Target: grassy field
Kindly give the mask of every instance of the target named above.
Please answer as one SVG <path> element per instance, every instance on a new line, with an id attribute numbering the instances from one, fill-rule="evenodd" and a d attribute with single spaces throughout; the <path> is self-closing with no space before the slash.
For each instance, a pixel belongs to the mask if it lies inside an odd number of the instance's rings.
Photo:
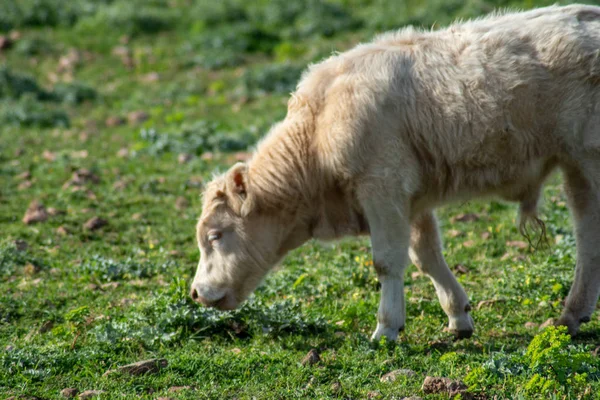
<path id="1" fill-rule="evenodd" d="M 224 313 L 199 307 L 187 296 L 198 259 L 194 228 L 200 210 L 202 185 L 212 174 L 247 156 L 248 148 L 276 121 L 285 115 L 287 98 L 304 67 L 336 51 L 343 51 L 381 31 L 407 25 L 442 26 L 455 19 L 481 15 L 497 7 L 535 7 L 554 1 L 333 0 L 329 1 L 87 0 L 3 0 L 0 4 L 0 262 L 0 398 L 59 399 L 64 388 L 102 391 L 98 398 L 257 399 L 328 398 L 387 399 L 417 396 L 427 399 L 446 399 L 448 393 L 426 393 L 420 388 L 427 375 L 462 380 L 468 389 L 456 398 L 499 399 L 600 399 L 600 361 L 594 351 L 599 344 L 600 312 L 572 342 L 560 329 L 539 330 L 539 325 L 558 316 L 572 280 L 575 260 L 574 238 L 559 177 L 553 177 L 545 190 L 542 214 L 547 226 L 550 245 L 533 250 L 515 229 L 516 206 L 493 201 L 470 202 L 441 209 L 447 260 L 470 295 L 476 327 L 474 338 L 455 342 L 443 329 L 447 322 L 431 283 L 411 265 L 406 276 L 407 328 L 396 343 L 370 343 L 378 301 L 378 286 L 367 237 L 323 245 L 314 241 L 293 252 L 240 310 Z M 127 364 L 151 358 L 166 359 L 159 371 L 138 375 L 123 372 L 105 373 Z M 321 360 L 313 365 L 301 362 L 310 349 L 317 349 Z M 385 373 L 406 368 L 395 380 L 380 380 Z"/>

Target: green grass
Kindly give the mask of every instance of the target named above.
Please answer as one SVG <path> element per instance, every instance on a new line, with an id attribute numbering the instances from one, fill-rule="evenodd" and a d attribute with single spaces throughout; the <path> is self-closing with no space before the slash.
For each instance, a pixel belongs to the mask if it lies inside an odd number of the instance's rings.
<path id="1" fill-rule="evenodd" d="M 448 398 L 442 394 L 424 394 L 420 388 L 426 374 L 464 380 L 479 398 L 598 398 L 600 360 L 590 354 L 599 341 L 600 318 L 596 314 L 573 342 L 552 329 L 542 334 L 526 322 L 540 323 L 559 315 L 572 280 L 575 260 L 574 239 L 558 176 L 549 180 L 542 212 L 552 246 L 535 250 L 511 246 L 508 242 L 522 240 L 515 227 L 516 206 L 492 201 L 475 201 L 440 209 L 448 264 L 467 267 L 458 276 L 474 304 L 475 337 L 457 342 L 443 330 L 447 322 L 430 282 L 409 266 L 406 279 L 408 325 L 396 343 L 370 343 L 378 301 L 378 281 L 371 265 L 369 239 L 348 239 L 335 244 L 310 243 L 293 252 L 240 310 L 222 313 L 197 306 L 187 295 L 198 259 L 194 233 L 202 186 L 216 171 L 226 169 L 276 121 L 285 115 L 287 97 L 304 67 L 335 51 L 342 51 L 382 30 L 409 24 L 442 26 L 457 17 L 473 17 L 499 6 L 533 7 L 551 2 L 338 0 L 334 1 L 173 1 L 7 0 L 0 5 L 0 30 L 15 37 L 12 48 L 0 50 L 0 285 L 0 397 L 59 399 L 62 388 L 104 390 L 103 398 L 330 398 L 400 398 L 414 394 L 430 400 Z M 155 357 L 166 358 L 169 365 L 156 374 L 136 376 L 103 373 L 124 364 Z M 20 221 L 33 199 L 62 212 L 29 226 Z M 379 382 L 384 373 L 404 367 L 416 372 L 390 383 Z M 301 366 L 301 360 L 312 347 L 320 350 L 322 361 L 314 366 Z M 80 169 L 87 169 L 100 179 L 65 185 Z M 85 222 L 97 215 L 109 223 L 95 232 L 84 228 Z M 453 215 L 475 213 L 480 217 L 475 222 L 452 222 Z M 129 123 L 126 118 L 133 111 L 145 111 L 148 119 Z M 190 386 L 180 392 L 168 392 L 172 386 Z M 180 164 L 181 153 L 192 157 Z M 109 118 L 125 122 L 106 125 Z"/>

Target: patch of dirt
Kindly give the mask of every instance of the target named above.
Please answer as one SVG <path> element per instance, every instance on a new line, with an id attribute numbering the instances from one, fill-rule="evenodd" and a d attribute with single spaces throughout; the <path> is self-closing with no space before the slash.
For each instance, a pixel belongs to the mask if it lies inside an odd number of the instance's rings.
<path id="1" fill-rule="evenodd" d="M 108 221 L 99 217 L 95 216 L 88 220 L 84 225 L 84 229 L 88 230 L 93 231 L 97 230 L 107 225 L 108 225 Z"/>
<path id="2" fill-rule="evenodd" d="M 467 392 L 467 385 L 458 380 L 454 380 L 444 377 L 435 377 L 427 376 L 424 381 L 421 389 L 427 394 L 444 393 L 448 394 L 452 398 L 460 394 L 462 399 L 471 399 L 474 397 Z"/>
<path id="3" fill-rule="evenodd" d="M 30 204 L 24 216 L 22 221 L 27 225 L 40 222 L 45 222 L 48 218 L 48 214 L 46 209 L 44 205 L 40 202 L 34 199 Z"/>
<path id="4" fill-rule="evenodd" d="M 144 111 L 139 110 L 137 111 L 133 111 L 128 114 L 127 117 L 129 124 L 139 124 L 149 119 L 151 117 L 148 113 Z"/>
<path id="5" fill-rule="evenodd" d="M 72 187 L 78 187 L 83 186 L 87 184 L 96 184 L 100 183 L 100 178 L 89 170 L 87 169 L 81 169 L 74 171 L 72 176 L 70 180 L 66 182 L 63 186 L 63 190 Z"/>

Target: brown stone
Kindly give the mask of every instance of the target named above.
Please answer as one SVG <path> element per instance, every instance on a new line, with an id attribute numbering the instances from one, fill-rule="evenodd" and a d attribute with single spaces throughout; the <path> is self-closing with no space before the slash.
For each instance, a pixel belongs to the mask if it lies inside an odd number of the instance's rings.
<path id="1" fill-rule="evenodd" d="M 28 208 L 22 221 L 26 224 L 29 224 L 46 221 L 48 217 L 48 214 L 44 205 L 38 201 L 34 199 L 30 204 Z"/>
<path id="2" fill-rule="evenodd" d="M 456 380 L 452 380 L 448 378 L 444 377 L 435 377 L 427 376 L 424 381 L 422 387 L 423 392 L 427 394 L 442 393 L 446 393 L 452 398 L 460 393 L 462 399 L 468 399 L 473 398 L 467 392 L 467 387 L 462 381 Z"/>
<path id="3" fill-rule="evenodd" d="M 110 370 L 105 372 L 104 376 L 111 374 L 109 373 L 118 372 L 136 376 L 145 374 L 150 373 L 156 373 L 169 365 L 166 359 L 148 359 L 150 360 L 145 360 L 119 367 L 115 370 Z"/>
<path id="4" fill-rule="evenodd" d="M 381 382 L 393 382 L 400 376 L 413 377 L 417 374 L 412 370 L 408 369 L 399 369 L 387 373 L 383 375 L 380 379 Z"/>
<path id="5" fill-rule="evenodd" d="M 51 330 L 54 326 L 54 322 L 49 320 L 49 321 L 44 322 L 40 328 L 39 329 L 39 333 L 42 334 L 47 332 Z"/>
<path id="6" fill-rule="evenodd" d="M 79 394 L 79 399 L 87 399 L 95 397 L 100 395 L 104 393 L 104 391 L 102 390 L 87 390 Z"/>
<path id="7" fill-rule="evenodd" d="M 181 164 L 185 164 L 192 160 L 193 156 L 191 154 L 187 153 L 180 153 L 178 156 L 178 163 Z"/>
<path id="8" fill-rule="evenodd" d="M 315 349 L 311 349 L 303 359 L 302 358 L 301 364 L 305 366 L 307 365 L 310 366 L 318 363 L 321 359 L 319 354 L 317 350 Z"/>
<path id="9" fill-rule="evenodd" d="M 99 217 L 94 216 L 90 219 L 84 224 L 84 228 L 87 230 L 93 231 L 101 228 L 107 225 L 108 221 Z"/>
<path id="10" fill-rule="evenodd" d="M 183 391 L 186 390 L 190 390 L 191 388 L 191 386 L 173 386 L 168 389 L 168 391 L 172 393 L 177 392 Z"/>
<path id="11" fill-rule="evenodd" d="M 184 197 L 181 196 L 176 198 L 175 205 L 176 209 L 181 211 L 189 207 L 189 201 Z"/>
<path id="12" fill-rule="evenodd" d="M 78 389 L 74 388 L 66 388 L 60 391 L 61 395 L 66 398 L 72 398 L 76 397 L 79 392 Z"/>
<path id="13" fill-rule="evenodd" d="M 133 111 L 128 114 L 127 118 L 129 123 L 132 124 L 138 124 L 143 122 L 149 119 L 151 117 L 150 116 L 147 112 L 139 110 L 140 111 Z"/>
<path id="14" fill-rule="evenodd" d="M 10 37 L 2 35 L 0 35 L 0 50 L 6 50 L 12 47 L 13 43 L 13 42 Z"/>
<path id="15" fill-rule="evenodd" d="M 125 119 L 119 116 L 109 116 L 105 121 L 105 125 L 108 127 L 115 127 L 123 125 L 126 122 Z"/>

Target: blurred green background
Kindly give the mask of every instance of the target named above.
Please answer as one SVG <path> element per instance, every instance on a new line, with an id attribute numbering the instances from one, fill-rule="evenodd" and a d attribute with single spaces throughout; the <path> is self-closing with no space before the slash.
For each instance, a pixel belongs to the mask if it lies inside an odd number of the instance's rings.
<path id="1" fill-rule="evenodd" d="M 100 398 L 272 399 L 307 398 L 399 399 L 413 395 L 429 399 L 448 399 L 448 393 L 427 393 L 420 388 L 426 374 L 464 381 L 468 390 L 460 398 L 552 399 L 599 398 L 598 315 L 574 341 L 554 329 L 540 333 L 539 324 L 558 316 L 572 280 L 575 259 L 574 240 L 558 176 L 547 185 L 542 213 L 552 245 L 535 250 L 529 246 L 514 228 L 516 206 L 493 201 L 473 201 L 440 209 L 448 261 L 471 297 L 477 334 L 470 340 L 456 342 L 443 329 L 447 322 L 430 282 L 411 266 L 406 275 L 407 328 L 397 343 L 370 343 L 369 336 L 374 328 L 379 285 L 372 267 L 368 237 L 328 245 L 312 242 L 293 252 L 241 310 L 223 313 L 199 307 L 189 299 L 188 290 L 198 259 L 193 228 L 201 208 L 200 190 L 213 173 L 248 157 L 249 148 L 286 112 L 287 99 L 307 65 L 371 39 L 377 33 L 411 24 L 428 29 L 442 27 L 454 20 L 481 16 L 496 9 L 541 7 L 554 1 L 330 0 L 218 1 L 160 0 L 0 0 L 0 350 L 0 398 L 60 399 L 62 389 L 95 390 Z M 152 374 L 104 373 L 128 363 L 155 357 L 166 359 L 169 365 Z M 319 351 L 322 361 L 312 366 L 300 362 L 312 347 Z M 408 368 L 393 380 L 380 380 L 385 373 Z"/>

